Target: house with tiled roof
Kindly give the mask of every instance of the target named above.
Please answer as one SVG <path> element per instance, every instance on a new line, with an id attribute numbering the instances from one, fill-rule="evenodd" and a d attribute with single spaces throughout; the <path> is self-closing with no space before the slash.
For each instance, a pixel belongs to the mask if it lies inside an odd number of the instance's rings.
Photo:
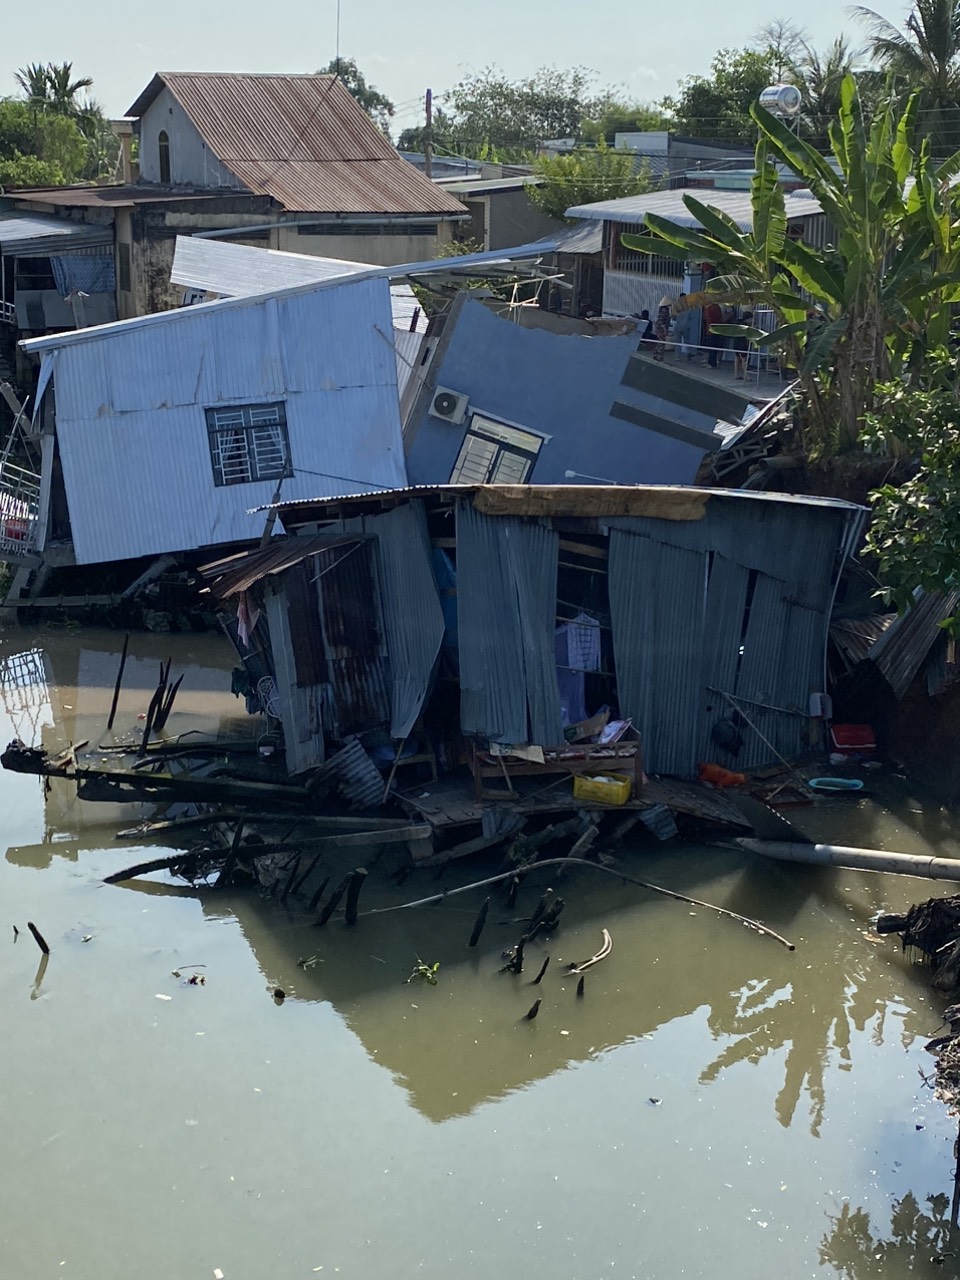
<path id="1" fill-rule="evenodd" d="M 180 305 L 184 291 L 171 288 L 170 277 L 176 235 L 212 234 L 238 243 L 384 266 L 436 258 L 467 213 L 461 202 L 401 157 L 336 76 L 214 73 L 157 73 L 130 108 L 120 130 L 125 152 L 124 183 L 7 191 L 0 200 L 0 338 L 22 338 L 81 325 L 138 316 Z M 131 165 L 131 137 L 139 138 L 139 175 Z M 79 306 L 65 299 L 85 295 Z"/>

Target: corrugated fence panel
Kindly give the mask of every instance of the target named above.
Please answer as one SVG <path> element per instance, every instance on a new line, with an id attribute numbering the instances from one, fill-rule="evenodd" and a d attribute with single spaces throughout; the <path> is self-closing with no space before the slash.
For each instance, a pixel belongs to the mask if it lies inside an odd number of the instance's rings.
<path id="1" fill-rule="evenodd" d="M 543 524 L 510 520 L 501 522 L 507 561 L 516 587 L 523 644 L 524 673 L 531 742 L 544 745 L 557 745 L 564 741 L 556 663 L 555 640 L 557 602 L 557 571 L 559 551 L 559 533 Z"/>
<path id="2" fill-rule="evenodd" d="M 464 734 L 507 743 L 526 743 L 528 739 L 527 699 L 525 686 L 523 642 L 517 599 L 498 529 L 502 521 L 483 517 L 469 501 L 457 503 L 458 624 L 460 651 L 461 725 Z"/>
<path id="3" fill-rule="evenodd" d="M 716 760 L 723 764 L 731 763 L 726 755 L 720 756 L 710 733 L 717 721 L 728 717 L 731 709 L 724 699 L 713 691 L 719 688 L 733 692 L 739 662 L 744 616 L 750 573 L 747 569 L 716 553 L 713 558 L 707 593 L 704 635 L 703 693 L 699 741 L 696 763 Z"/>
<path id="4" fill-rule="evenodd" d="M 702 680 L 706 577 L 706 555 L 669 546 L 619 530 L 611 531 L 608 566 L 611 615 L 621 714 L 631 717 L 642 738 L 645 762 L 650 773 L 689 774 L 697 746 Z"/>
<path id="5" fill-rule="evenodd" d="M 782 712 L 789 711 L 796 689 L 796 675 L 786 669 L 787 638 L 794 611 L 787 601 L 787 583 L 764 574 L 758 574 L 749 613 L 742 658 L 735 688 L 726 691 L 744 699 L 744 710 L 763 735 L 784 755 L 795 755 L 799 748 L 800 718 Z M 750 726 L 743 729 L 744 748 L 738 763 L 746 767 L 770 762 L 771 750 Z"/>
<path id="6" fill-rule="evenodd" d="M 324 744 L 321 711 L 322 695 L 319 687 L 300 688 L 297 683 L 293 646 L 288 623 L 286 598 L 280 587 L 271 585 L 265 593 L 265 605 L 275 667 L 275 674 L 282 721 L 287 770 L 293 775 L 318 766 L 324 762 Z"/>
<path id="7" fill-rule="evenodd" d="M 431 562 L 431 550 L 423 502 L 413 501 L 366 521 L 367 530 L 377 535 L 380 557 L 384 620 L 392 679 L 391 700 L 391 736 L 396 740 L 406 739 L 420 713 L 430 686 L 444 634 L 444 621 Z"/>

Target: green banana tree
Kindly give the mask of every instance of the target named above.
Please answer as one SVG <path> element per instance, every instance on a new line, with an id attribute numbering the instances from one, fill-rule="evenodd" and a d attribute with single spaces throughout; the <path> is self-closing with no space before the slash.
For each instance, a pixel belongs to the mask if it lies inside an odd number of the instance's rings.
<path id="1" fill-rule="evenodd" d="M 704 292 L 687 300 L 696 307 L 708 299 L 771 307 L 779 323 L 772 334 L 741 326 L 725 326 L 723 330 L 778 349 L 797 372 L 804 394 L 802 429 L 808 456 L 823 456 L 855 447 L 864 414 L 873 411 L 876 387 L 907 367 L 921 368 L 926 351 L 943 347 L 949 337 L 951 304 L 960 300 L 960 231 L 952 181 L 960 171 L 960 151 L 941 165 L 932 162 L 926 142 L 913 149 L 917 97 L 901 111 L 891 98 L 867 126 L 852 75 L 843 80 L 839 115 L 829 128 L 836 167 L 757 103 L 751 111 L 759 132 L 752 192 L 752 230 L 744 233 L 730 217 L 687 194 L 683 201 L 702 229 L 687 229 L 652 214 L 644 218 L 649 235 L 623 235 L 624 244 L 637 251 L 708 263 L 718 270 Z M 832 241 L 825 249 L 806 244 L 788 235 L 785 204 L 774 161 L 785 165 L 804 181 L 826 216 Z"/>

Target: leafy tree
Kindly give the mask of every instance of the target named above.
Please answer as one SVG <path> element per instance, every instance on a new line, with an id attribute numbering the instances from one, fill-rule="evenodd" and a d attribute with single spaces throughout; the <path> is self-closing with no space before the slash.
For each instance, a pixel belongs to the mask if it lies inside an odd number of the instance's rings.
<path id="1" fill-rule="evenodd" d="M 543 179 L 540 185 L 528 185 L 527 193 L 531 201 L 547 215 L 560 219 L 564 218 L 566 209 L 576 205 L 641 194 L 651 188 L 649 164 L 645 162 L 638 167 L 635 156 L 631 151 L 614 149 L 602 141 L 595 149 L 579 148 L 567 155 L 538 157 L 534 164 L 534 173 Z"/>
<path id="2" fill-rule="evenodd" d="M 672 120 L 666 113 L 653 105 L 621 100 L 615 94 L 600 100 L 591 108 L 589 117 L 583 121 L 579 133 L 579 140 L 583 145 L 595 146 L 602 142 L 614 147 L 616 134 L 623 133 L 666 130 L 672 128 Z"/>
<path id="3" fill-rule="evenodd" d="M 883 455 L 908 455 L 920 460 L 916 475 L 901 484 L 886 484 L 872 494 L 873 511 L 866 549 L 877 557 L 880 576 L 900 610 L 910 606 L 918 586 L 929 592 L 956 588 L 960 583 L 960 400 L 955 380 L 954 361 L 946 352 L 930 361 L 936 380 L 932 386 L 924 386 L 925 379 L 900 380 L 878 386 L 874 411 L 865 415 L 863 441 L 871 452 Z"/>
<path id="4" fill-rule="evenodd" d="M 435 148 L 442 153 L 457 154 L 460 142 L 456 126 L 453 120 L 435 101 L 433 111 L 433 140 Z M 425 131 L 424 124 L 402 130 L 397 144 L 399 151 L 420 152 L 424 151 Z"/>
<path id="5" fill-rule="evenodd" d="M 760 134 L 752 193 L 753 230 L 745 234 L 731 218 L 687 195 L 683 199 L 704 230 L 688 230 L 648 214 L 649 235 L 623 237 L 631 249 L 715 264 L 720 274 L 691 305 L 700 305 L 704 298 L 769 306 L 780 323 L 772 335 L 735 325 L 727 331 L 781 347 L 798 374 L 805 396 L 803 436 L 808 457 L 821 456 L 855 447 L 864 417 L 875 410 L 878 386 L 908 368 L 922 369 L 926 353 L 947 345 L 952 304 L 960 300 L 960 226 L 954 212 L 952 179 L 960 169 L 960 153 L 937 167 L 925 145 L 913 152 L 917 97 L 911 98 L 903 112 L 890 100 L 866 128 L 853 76 L 843 81 L 840 114 L 829 130 L 839 173 L 816 149 L 755 103 L 751 113 Z M 818 200 L 835 234 L 834 245 L 816 250 L 788 236 L 783 195 L 771 159 L 782 163 L 804 180 Z"/>
<path id="6" fill-rule="evenodd" d="M 497 67 L 491 66 L 478 73 L 467 75 L 442 96 L 452 128 L 452 149 L 469 156 L 477 156 L 490 148 L 504 159 L 517 159 L 536 151 L 542 141 L 559 138 L 578 138 L 583 120 L 590 114 L 591 100 L 587 94 L 594 76 L 582 66 L 564 70 L 547 66 L 518 81 L 510 81 Z"/>
<path id="7" fill-rule="evenodd" d="M 51 167 L 44 171 L 43 182 L 66 183 L 75 181 L 82 175 L 88 156 L 88 144 L 75 120 L 41 109 L 25 100 L 0 99 L 0 161 L 12 162 L 33 159 Z M 27 173 L 26 169 L 18 168 L 18 172 Z"/>
<path id="8" fill-rule="evenodd" d="M 700 137 L 721 139 L 734 143 L 755 142 L 756 127 L 751 118 L 751 109 L 762 91 L 775 80 L 776 56 L 771 49 L 723 49 L 713 59 L 710 77 L 696 76 L 688 77 L 681 83 L 678 96 L 665 98 L 660 105 L 671 114 L 679 131 Z"/>
<path id="9" fill-rule="evenodd" d="M 363 108 L 380 130 L 389 138 L 391 121 L 395 113 L 395 104 L 374 86 L 367 83 L 365 76 L 360 70 L 355 59 L 349 58 L 334 58 L 325 67 L 320 69 L 320 74 L 336 74 L 347 89 Z"/>
<path id="10" fill-rule="evenodd" d="M 0 188 L 9 188 L 43 186 L 55 186 L 64 184 L 65 178 L 62 169 L 55 163 L 42 160 L 33 155 L 25 156 L 15 150 L 10 156 L 0 158 Z"/>
<path id="11" fill-rule="evenodd" d="M 858 7 L 855 11 L 864 23 L 869 34 L 869 51 L 882 69 L 892 74 L 908 93 L 919 91 L 923 129 L 930 137 L 933 146 L 940 150 L 955 150 L 960 144 L 960 0 L 915 0 L 902 30 L 871 8 Z"/>

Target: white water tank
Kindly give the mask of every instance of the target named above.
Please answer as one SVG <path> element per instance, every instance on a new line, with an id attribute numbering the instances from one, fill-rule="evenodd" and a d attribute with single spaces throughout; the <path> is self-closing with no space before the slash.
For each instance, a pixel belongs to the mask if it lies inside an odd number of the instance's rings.
<path id="1" fill-rule="evenodd" d="M 772 114 L 783 117 L 795 117 L 802 108 L 802 95 L 800 89 L 794 84 L 781 84 L 767 87 L 760 93 L 759 104 Z"/>

